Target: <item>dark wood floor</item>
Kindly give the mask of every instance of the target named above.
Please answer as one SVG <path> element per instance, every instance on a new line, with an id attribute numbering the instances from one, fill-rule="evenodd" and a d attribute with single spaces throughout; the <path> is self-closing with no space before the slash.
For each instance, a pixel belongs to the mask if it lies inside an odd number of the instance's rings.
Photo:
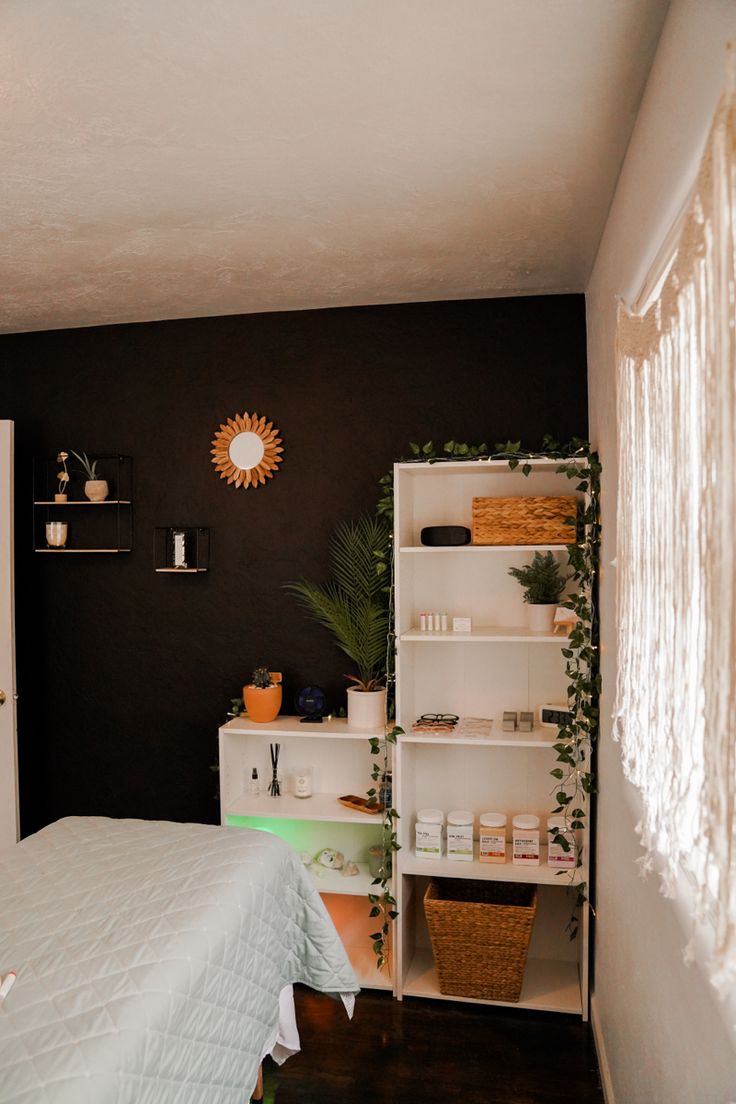
<path id="1" fill-rule="evenodd" d="M 297 986 L 296 1003 L 303 1051 L 279 1069 L 268 1059 L 265 1071 L 265 1099 L 268 1104 L 393 1104 L 453 1101 L 469 1104 L 601 1104 L 603 1100 L 591 1028 L 576 1018 L 543 1013 L 517 1012 L 499 1008 L 412 999 L 398 1003 L 382 992 L 363 991 L 358 999 L 354 1019 L 349 1023 L 341 1004 Z"/>

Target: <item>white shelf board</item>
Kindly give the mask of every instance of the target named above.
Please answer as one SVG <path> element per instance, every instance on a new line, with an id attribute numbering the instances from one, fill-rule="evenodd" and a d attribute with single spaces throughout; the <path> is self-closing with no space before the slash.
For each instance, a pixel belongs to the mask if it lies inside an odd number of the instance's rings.
<path id="1" fill-rule="evenodd" d="M 474 842 L 474 861 L 450 860 L 444 858 L 439 860 L 418 858 L 411 852 L 402 850 L 397 857 L 398 870 L 401 874 L 417 876 L 470 879 L 556 886 L 564 889 L 584 879 L 582 868 L 561 872 L 547 866 L 547 848 L 540 846 L 540 866 L 514 865 L 511 860 L 511 847 L 507 845 L 507 860 L 506 864 L 482 863 L 478 860 L 478 843 Z"/>
<path id="2" fill-rule="evenodd" d="M 208 568 L 179 568 L 169 567 L 167 568 L 156 568 L 155 573 L 167 573 L 180 574 L 195 573 L 206 573 Z"/>
<path id="3" fill-rule="evenodd" d="M 439 989 L 437 973 L 431 950 L 417 950 L 409 966 L 403 988 L 403 995 L 422 997 L 468 1003 L 505 1006 L 515 1008 L 557 1012 L 582 1015 L 581 995 L 577 962 L 528 958 L 519 1002 L 488 1000 L 442 994 Z"/>
<path id="4" fill-rule="evenodd" d="M 447 461 L 438 460 L 433 463 L 427 460 L 423 461 L 418 458 L 416 463 L 406 462 L 394 464 L 398 472 L 410 474 L 418 477 L 444 475 L 473 474 L 486 471 L 514 474 L 521 474 L 521 467 L 528 462 L 533 470 L 554 471 L 563 464 L 568 465 L 577 461 L 582 465 L 586 462 L 585 457 L 543 458 L 521 459 L 517 468 L 513 471 L 509 468 L 508 459 L 497 459 L 491 460 L 483 459 Z"/>
<path id="5" fill-rule="evenodd" d="M 364 897 L 370 892 L 375 891 L 370 887 L 373 880 L 369 872 L 368 863 L 358 863 L 359 874 L 351 876 L 343 876 L 341 871 L 319 867 L 321 873 L 317 874 L 310 870 L 310 875 L 316 889 L 321 894 L 325 893 Z"/>
<path id="6" fill-rule="evenodd" d="M 264 794 L 257 796 L 243 794 L 232 802 L 226 809 L 226 816 L 265 818 L 359 824 L 375 827 L 380 827 L 382 820 L 380 814 L 367 814 L 344 807 L 337 802 L 340 794 L 322 793 L 314 793 L 311 798 L 300 799 L 291 794 L 285 794 L 277 798 Z"/>
<path id="7" fill-rule="evenodd" d="M 501 728 L 501 722 L 493 722 L 499 727 L 487 737 L 474 737 L 456 736 L 448 732 L 437 734 L 411 732 L 409 724 L 406 728 L 406 734 L 399 736 L 400 743 L 435 744 L 454 746 L 488 746 L 551 749 L 559 740 L 558 730 L 539 726 L 528 732 L 504 732 Z"/>
<path id="8" fill-rule="evenodd" d="M 270 722 L 262 723 L 253 722 L 246 716 L 235 718 L 221 727 L 220 731 L 229 734 L 262 735 L 270 738 L 292 736 L 312 738 L 334 738 L 367 741 L 374 737 L 383 738 L 385 734 L 383 728 L 374 732 L 352 730 L 348 728 L 346 718 L 325 718 L 321 724 L 301 723 L 301 718 L 297 716 L 281 716 Z"/>
<path id="9" fill-rule="evenodd" d="M 567 636 L 529 630 L 527 627 L 481 626 L 474 627 L 471 632 L 435 631 L 421 631 L 418 626 L 414 626 L 408 631 L 401 634 L 399 639 L 402 643 L 413 642 L 429 644 L 446 643 L 482 643 L 486 642 L 515 643 L 535 643 L 556 644 L 561 647 L 566 646 Z"/>
<path id="10" fill-rule="evenodd" d="M 516 553 L 521 552 L 550 551 L 565 551 L 569 545 L 564 544 L 504 545 L 467 545 L 443 546 L 403 546 L 399 548 L 399 554 L 426 554 L 431 555 L 452 553 L 473 554 Z"/>
<path id="11" fill-rule="evenodd" d="M 34 505 L 56 506 L 60 507 L 75 506 L 95 506 L 118 505 L 131 505 L 131 500 L 114 500 L 106 499 L 101 501 L 81 500 L 77 500 L 62 502 L 58 502 L 51 500 L 34 500 Z"/>
<path id="12" fill-rule="evenodd" d="M 130 552 L 131 548 L 76 548 L 72 549 L 64 548 L 52 548 L 40 549 L 34 549 L 35 553 L 46 554 L 55 554 L 96 553 L 109 553 Z"/>

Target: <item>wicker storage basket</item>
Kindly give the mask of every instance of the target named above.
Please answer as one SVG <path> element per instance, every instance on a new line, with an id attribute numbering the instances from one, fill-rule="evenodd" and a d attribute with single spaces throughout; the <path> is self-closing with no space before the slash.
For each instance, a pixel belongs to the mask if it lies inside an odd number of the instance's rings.
<path id="1" fill-rule="evenodd" d="M 577 499 L 573 496 L 555 497 L 473 497 L 472 528 L 473 545 L 507 545 L 518 546 L 538 544 L 569 544 L 575 542 L 576 530 L 575 525 L 565 524 L 565 518 L 576 517 Z"/>
<path id="2" fill-rule="evenodd" d="M 536 885 L 459 879 L 431 880 L 425 893 L 424 907 L 439 979 L 440 993 L 450 995 L 514 1002 L 519 1000 L 537 902 Z"/>

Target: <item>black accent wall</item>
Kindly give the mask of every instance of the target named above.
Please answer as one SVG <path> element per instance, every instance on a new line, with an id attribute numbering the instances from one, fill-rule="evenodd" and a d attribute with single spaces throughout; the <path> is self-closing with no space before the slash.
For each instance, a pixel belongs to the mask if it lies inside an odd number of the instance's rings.
<path id="1" fill-rule="evenodd" d="M 375 508 L 379 479 L 414 440 L 490 442 L 519 438 L 536 448 L 547 431 L 564 440 L 587 433 L 584 297 L 580 295 L 481 300 L 239 316 L 12 335 L 0 337 L 1 416 L 16 424 L 16 600 L 21 808 L 23 835 L 65 815 L 101 815 L 215 822 L 217 728 L 256 663 L 285 672 L 285 713 L 297 688 L 313 682 L 325 686 L 333 705 L 344 704 L 345 672 L 351 669 L 326 632 L 308 620 L 281 585 L 289 579 L 325 577 L 329 537 L 336 522 Z M 58 449 L 129 454 L 134 462 L 134 550 L 124 555 L 33 555 L 32 548 L 32 456 L 55 454 Z M 225 486 L 210 463 L 210 441 L 221 420 L 245 410 L 266 414 L 281 430 L 286 451 L 281 471 L 266 486 L 246 491 Z M 210 573 L 177 577 L 153 573 L 153 527 L 173 524 L 210 526 L 212 536 Z"/>

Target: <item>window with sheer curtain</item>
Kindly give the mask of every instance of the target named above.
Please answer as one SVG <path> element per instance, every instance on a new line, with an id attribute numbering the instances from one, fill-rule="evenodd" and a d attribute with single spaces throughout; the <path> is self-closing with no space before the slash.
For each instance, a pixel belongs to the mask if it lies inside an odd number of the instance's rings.
<path id="1" fill-rule="evenodd" d="M 642 792 L 643 812 L 640 827 L 647 868 L 658 853 L 664 892 L 672 894 L 683 870 L 695 886 L 693 911 L 696 920 L 714 926 L 713 982 L 723 991 L 736 980 L 736 529 L 736 116 L 733 91 L 728 91 L 717 110 L 694 190 L 679 232 L 673 261 L 657 298 L 642 316 L 619 310 L 617 359 L 618 371 L 619 467 L 617 561 L 618 673 L 613 731 L 621 743 L 625 774 Z"/>

